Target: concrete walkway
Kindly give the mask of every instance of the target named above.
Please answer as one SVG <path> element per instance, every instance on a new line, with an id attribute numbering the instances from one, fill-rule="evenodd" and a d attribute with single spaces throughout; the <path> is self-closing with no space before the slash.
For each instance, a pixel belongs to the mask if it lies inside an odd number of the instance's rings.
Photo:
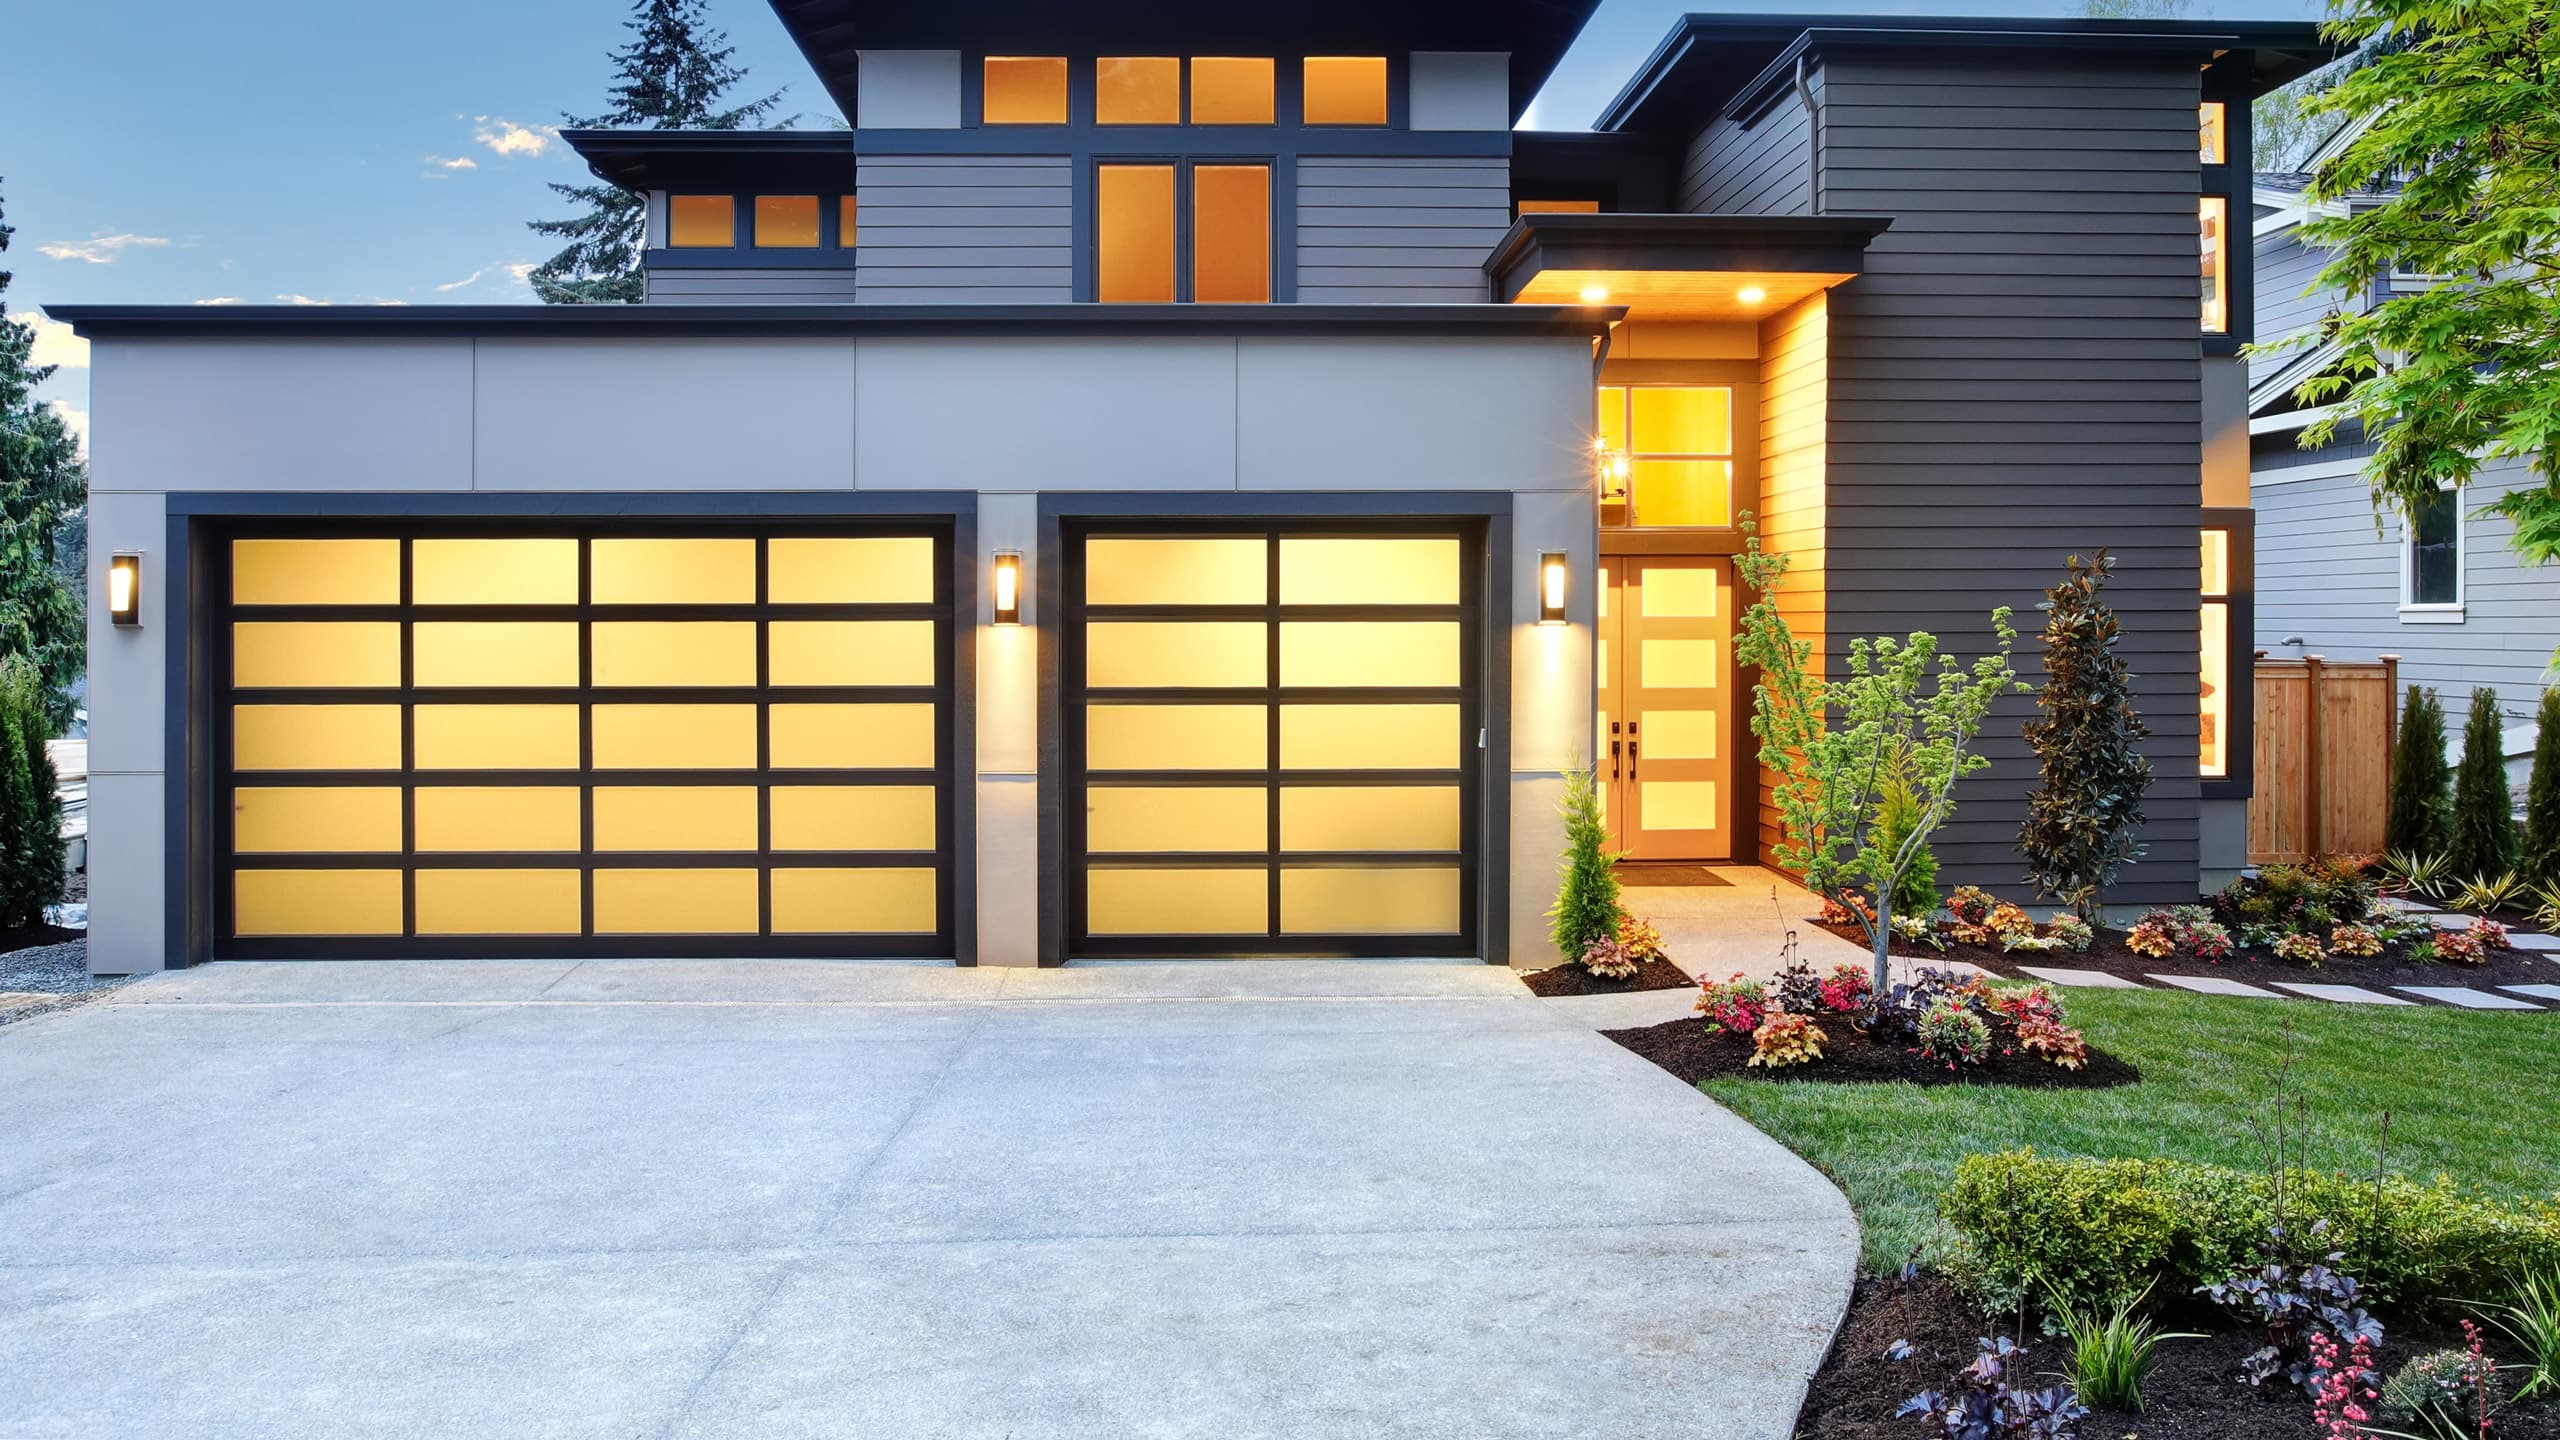
<path id="1" fill-rule="evenodd" d="M 1859 1244 L 1838 1191 L 1761 1134 L 1490 968 L 1442 963 L 1108 965 L 1042 973 L 849 963 L 224 965 L 140 981 L 89 1007 L 1 1029 L 0 1436 L 220 1436 L 1441 1436 L 1784 1437 L 1846 1295 Z"/>

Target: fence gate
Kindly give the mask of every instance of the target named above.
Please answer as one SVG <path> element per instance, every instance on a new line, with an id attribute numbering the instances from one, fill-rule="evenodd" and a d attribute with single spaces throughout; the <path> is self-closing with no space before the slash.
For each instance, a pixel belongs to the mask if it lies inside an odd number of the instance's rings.
<path id="1" fill-rule="evenodd" d="M 2323 854 L 2374 854 L 2382 849 L 2398 711 L 2397 656 L 2386 655 L 2373 662 L 2329 662 L 2315 655 L 2298 660 L 2257 659 L 2255 669 L 2254 793 L 2249 808 L 2249 850 L 2251 863 L 2292 862 Z"/>

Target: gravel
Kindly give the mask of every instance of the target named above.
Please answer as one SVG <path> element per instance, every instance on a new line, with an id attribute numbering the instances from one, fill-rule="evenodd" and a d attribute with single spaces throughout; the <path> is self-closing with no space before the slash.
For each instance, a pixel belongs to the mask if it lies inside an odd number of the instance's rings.
<path id="1" fill-rule="evenodd" d="M 86 939 L 23 949 L 0 955 L 0 998 L 0 1017 L 0 1025 L 76 1006 L 125 984 L 130 977 L 93 977 L 86 972 Z"/>

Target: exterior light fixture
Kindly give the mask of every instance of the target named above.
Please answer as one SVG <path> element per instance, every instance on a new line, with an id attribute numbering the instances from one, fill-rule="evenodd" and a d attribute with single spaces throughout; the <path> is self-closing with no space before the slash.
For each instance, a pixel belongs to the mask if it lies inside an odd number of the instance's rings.
<path id="1" fill-rule="evenodd" d="M 1539 624 L 1544 625 L 1560 625 L 1565 623 L 1565 608 L 1567 589 L 1567 558 L 1564 552 L 1544 552 L 1540 559 L 1539 582 L 1540 607 Z"/>
<path id="2" fill-rule="evenodd" d="M 1583 303 L 1596 305 L 1607 302 L 1610 296 L 1610 290 L 1604 285 L 1594 283 L 1584 287 L 1580 293 L 1580 297 Z"/>
<path id="3" fill-rule="evenodd" d="M 1014 550 L 998 550 L 994 556 L 993 578 L 994 590 L 994 624 L 1014 626 L 1021 624 L 1020 588 L 1021 553 Z"/>
<path id="4" fill-rule="evenodd" d="M 114 626 L 138 627 L 140 623 L 140 604 L 142 576 L 140 554 L 131 552 L 123 552 L 112 555 L 107 574 L 108 611 Z"/>
<path id="5" fill-rule="evenodd" d="M 1755 285 L 1744 287 L 1737 292 L 1737 300 L 1744 305 L 1756 305 L 1767 299 L 1767 291 L 1762 287 Z"/>

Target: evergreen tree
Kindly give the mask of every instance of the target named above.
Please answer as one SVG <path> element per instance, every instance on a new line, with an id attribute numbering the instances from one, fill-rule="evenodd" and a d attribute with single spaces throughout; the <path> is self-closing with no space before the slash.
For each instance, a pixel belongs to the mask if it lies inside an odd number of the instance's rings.
<path id="1" fill-rule="evenodd" d="M 1879 782 L 1879 799 L 1874 825 L 1876 849 L 1885 854 L 1899 853 L 1923 818 L 1921 788 L 1907 755 L 1894 764 L 1891 776 Z M 1938 910 L 1937 867 L 1933 850 L 1923 841 L 1913 851 L 1907 867 L 1894 882 L 1891 913 L 1926 918 Z"/>
<path id="2" fill-rule="evenodd" d="M 1567 771 L 1565 796 L 1560 807 L 1565 822 L 1566 848 L 1563 864 L 1564 880 L 1550 914 L 1554 943 L 1567 961 L 1578 960 L 1589 943 L 1617 935 L 1620 885 L 1614 873 L 1614 857 L 1606 852 L 1606 827 L 1596 782 L 1596 766 Z"/>
<path id="3" fill-rule="evenodd" d="M 2512 817 L 2512 798 L 2506 781 L 2502 723 L 2494 689 L 2475 688 L 2465 729 L 2462 755 L 2454 783 L 2447 871 L 2457 882 L 2496 878 L 2512 871 L 2517 863 L 2517 839 Z"/>
<path id="4" fill-rule="evenodd" d="M 39 924 L 46 906 L 60 902 L 65 882 L 61 803 L 56 792 L 57 778 L 44 745 L 49 731 L 44 712 L 44 683 L 38 669 L 24 657 L 0 657 L 0 930 Z"/>
<path id="5" fill-rule="evenodd" d="M 2041 713 L 2023 726 L 2024 737 L 2041 762 L 2041 783 L 2029 794 L 2019 842 L 2037 895 L 2061 901 L 2094 923 L 2101 889 L 2142 852 L 2143 798 L 2151 776 L 2151 764 L 2136 745 L 2150 733 L 2131 703 L 2132 674 L 2119 651 L 2121 624 L 2101 594 L 2114 562 L 2103 548 L 2088 562 L 2069 556 L 2067 580 L 2047 592 L 2044 635 L 2046 684 L 2037 702 Z"/>
<path id="6" fill-rule="evenodd" d="M 2528 880 L 2541 885 L 2560 884 L 2560 688 L 2544 690 L 2538 712 L 2536 740 L 2527 796 L 2527 822 L 2522 860 L 2523 872 Z"/>
<path id="7" fill-rule="evenodd" d="M 724 33 L 707 25 L 703 0 L 635 0 L 632 18 L 623 23 L 633 38 L 611 55 L 618 80 L 610 92 L 610 108 L 599 116 L 563 116 L 571 128 L 732 130 L 760 120 L 781 103 L 782 91 L 732 108 L 719 108 L 727 92 L 746 77 Z M 531 273 L 532 288 L 544 303 L 636 303 L 644 297 L 640 263 L 645 244 L 646 198 L 609 184 L 553 184 L 549 188 L 584 211 L 566 219 L 528 222 L 536 233 L 566 241 L 565 247 Z"/>
<path id="8" fill-rule="evenodd" d="M 66 518 L 85 505 L 87 480 L 76 442 L 55 410 L 35 397 L 34 388 L 52 375 L 54 367 L 32 365 L 33 328 L 5 319 L 5 298 L 11 275 L 0 269 L 0 657 L 27 657 L 34 664 L 42 710 L 53 727 L 68 723 L 71 708 L 67 688 L 85 668 L 85 642 L 81 579 L 63 574 L 57 550 Z M 0 253 L 7 250 L 12 229 L 0 222 Z"/>
<path id="9" fill-rule="evenodd" d="M 2392 763 L 2384 842 L 2386 851 L 2431 859 L 2444 857 L 2450 840 L 2451 776 L 2447 763 L 2443 711 L 2433 690 L 2413 685 L 2408 688 Z"/>

